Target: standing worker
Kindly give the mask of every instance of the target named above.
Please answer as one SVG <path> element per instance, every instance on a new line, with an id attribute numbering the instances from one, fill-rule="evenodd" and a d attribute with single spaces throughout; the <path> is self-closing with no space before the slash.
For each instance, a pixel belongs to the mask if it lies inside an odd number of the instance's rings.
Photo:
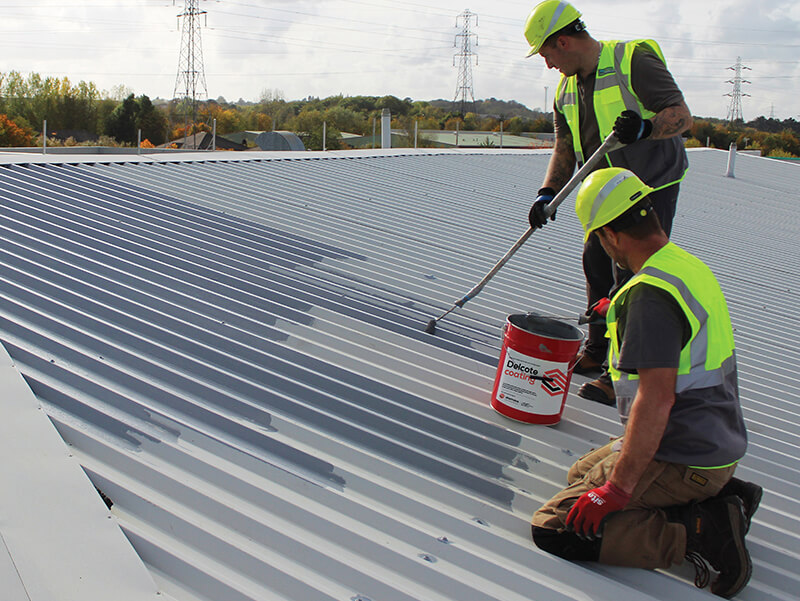
<path id="1" fill-rule="evenodd" d="M 651 202 L 653 190 L 627 169 L 608 168 L 590 173 L 577 194 L 576 211 L 585 231 L 585 242 L 594 237 L 612 259 L 635 275 L 613 296 L 606 318 L 610 338 L 609 369 L 616 391 L 619 414 L 625 427 L 623 436 L 580 458 L 569 470 L 565 487 L 533 515 L 532 536 L 538 547 L 563 558 L 650 569 L 667 568 L 688 558 L 697 567 L 696 585 L 703 589 L 709 581 L 708 563 L 720 573 L 711 586 L 712 593 L 731 598 L 748 583 L 752 567 L 744 536 L 763 493 L 760 486 L 731 477 L 748 444 L 739 399 L 733 332 L 725 299 L 716 278 L 704 263 L 672 243 L 660 225 Z"/>
<path id="2" fill-rule="evenodd" d="M 529 57 L 537 53 L 544 58 L 548 67 L 558 69 L 562 74 L 554 102 L 555 145 L 544 181 L 530 212 L 530 227 L 541 227 L 547 222 L 542 210 L 570 178 L 577 163 L 580 167 L 612 131 L 626 146 L 607 155 L 607 164 L 600 163 L 598 168 L 612 166 L 628 168 L 654 190 L 650 200 L 665 232 L 670 235 L 679 188 L 689 164 L 681 135 L 691 127 L 692 117 L 681 92 L 667 68 L 663 54 L 655 41 L 647 39 L 628 41 L 596 41 L 587 33 L 580 14 L 569 2 L 546 0 L 535 7 L 526 21 L 525 35 L 530 46 Z M 599 378 L 582 386 L 579 396 L 613 406 L 616 400 L 610 378 L 602 365 L 608 350 L 603 323 L 589 326 L 589 337 L 574 369 L 578 374 L 603 373 Z M 593 236 L 584 246 L 583 259 L 589 310 L 627 280 L 632 274 L 616 267 Z"/>

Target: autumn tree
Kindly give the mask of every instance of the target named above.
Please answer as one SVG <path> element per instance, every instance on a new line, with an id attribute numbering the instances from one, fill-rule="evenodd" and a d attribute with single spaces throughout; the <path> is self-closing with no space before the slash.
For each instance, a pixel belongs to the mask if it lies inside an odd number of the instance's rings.
<path id="1" fill-rule="evenodd" d="M 26 127 L 21 127 L 4 114 L 0 114 L 0 146 L 5 147 L 21 147 L 33 145 L 33 131 Z"/>
<path id="2" fill-rule="evenodd" d="M 703 145 L 711 145 L 711 139 L 716 133 L 713 124 L 707 120 L 699 119 L 694 119 L 690 131 L 690 136 L 697 139 Z"/>
<path id="3" fill-rule="evenodd" d="M 479 130 L 481 125 L 481 121 L 479 117 L 476 113 L 472 112 L 467 112 L 464 116 L 463 120 L 462 129 L 466 130 L 475 131 Z"/>
<path id="4" fill-rule="evenodd" d="M 221 135 L 247 129 L 246 122 L 245 113 L 236 109 L 235 107 L 223 105 L 215 101 L 208 101 L 199 111 L 201 119 L 207 123 L 212 124 L 216 119 L 216 132 Z"/>
<path id="5" fill-rule="evenodd" d="M 451 116 L 445 120 L 444 124 L 443 129 L 448 130 L 463 130 L 464 126 L 462 118 L 459 116 Z"/>
<path id="6" fill-rule="evenodd" d="M 759 132 L 752 130 L 748 133 L 754 139 L 753 146 L 761 151 L 761 156 L 777 156 L 796 157 L 800 156 L 800 140 L 790 129 L 785 129 L 778 133 L 773 133 Z"/>
<path id="7" fill-rule="evenodd" d="M 529 129 L 525 130 L 528 131 L 542 133 L 554 133 L 554 126 L 552 121 L 543 117 L 539 118 L 535 119 Z"/>
<path id="8" fill-rule="evenodd" d="M 202 132 L 211 132 L 211 127 L 207 124 L 203 122 L 193 122 L 177 126 L 170 130 L 169 140 L 175 140 L 196 134 Z"/>
<path id="9" fill-rule="evenodd" d="M 703 146 L 708 145 L 715 148 L 726 149 L 739 137 L 739 131 L 734 132 L 722 123 L 714 123 L 708 120 L 702 119 L 695 119 L 690 130 L 690 136 L 698 139 Z"/>
<path id="10" fill-rule="evenodd" d="M 504 130 L 513 135 L 518 135 L 525 130 L 525 124 L 523 119 L 518 116 L 514 116 L 505 123 L 508 123 L 504 126 Z"/>
<path id="11" fill-rule="evenodd" d="M 257 112 L 255 115 L 255 131 L 269 131 L 273 129 L 273 120 L 268 114 Z"/>

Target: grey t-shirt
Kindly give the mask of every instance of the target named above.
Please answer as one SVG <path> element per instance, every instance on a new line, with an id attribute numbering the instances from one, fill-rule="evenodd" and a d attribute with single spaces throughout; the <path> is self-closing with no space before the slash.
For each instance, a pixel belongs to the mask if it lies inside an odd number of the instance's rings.
<path id="1" fill-rule="evenodd" d="M 739 402 L 737 373 L 735 369 L 720 385 L 706 388 L 686 390 L 677 394 L 664 435 L 656 455 L 656 459 L 701 467 L 715 467 L 734 462 L 744 455 L 747 439 Z M 678 368 L 681 350 L 691 336 L 691 328 L 677 301 L 667 292 L 650 284 L 640 283 L 631 288 L 617 318 L 621 343 L 618 369 L 628 373 L 637 373 L 638 369 L 655 368 Z M 629 417 L 631 406 L 619 406 L 620 414 L 624 422 Z"/>
<path id="2" fill-rule="evenodd" d="M 677 136 L 668 140 L 656 140 L 646 139 L 611 153 L 608 157 L 612 165 L 631 169 L 650 186 L 659 187 L 679 177 L 688 166 L 688 162 L 681 137 Z M 631 86 L 642 104 L 647 110 L 657 113 L 666 108 L 681 103 L 684 98 L 673 77 L 659 57 L 640 45 L 635 49 L 631 63 Z M 602 142 L 593 102 L 596 73 L 592 72 L 586 79 L 578 79 L 579 126 L 583 155 L 587 159 L 599 148 Z M 557 98 L 554 104 L 554 130 L 557 138 L 570 130 L 566 118 L 556 107 Z M 600 161 L 595 169 L 609 166 L 606 161 Z"/>
<path id="3" fill-rule="evenodd" d="M 636 374 L 639 368 L 678 368 L 681 350 L 691 335 L 691 328 L 681 308 L 672 296 L 664 290 L 648 284 L 641 283 L 630 289 L 625 303 L 617 320 L 621 342 L 618 370 Z"/>

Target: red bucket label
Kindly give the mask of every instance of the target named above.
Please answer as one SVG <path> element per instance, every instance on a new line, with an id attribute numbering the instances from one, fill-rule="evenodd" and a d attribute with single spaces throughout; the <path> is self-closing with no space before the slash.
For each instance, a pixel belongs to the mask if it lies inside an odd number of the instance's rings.
<path id="1" fill-rule="evenodd" d="M 556 415 L 560 413 L 564 397 L 569 385 L 569 362 L 553 362 L 525 355 L 506 346 L 495 394 L 495 401 L 521 412 L 540 415 Z"/>

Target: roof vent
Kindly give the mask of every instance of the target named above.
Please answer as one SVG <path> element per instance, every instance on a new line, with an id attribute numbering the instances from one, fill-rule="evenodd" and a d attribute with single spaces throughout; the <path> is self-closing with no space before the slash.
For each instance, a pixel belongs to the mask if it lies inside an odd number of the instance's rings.
<path id="1" fill-rule="evenodd" d="M 736 152 L 737 152 L 737 146 L 735 142 L 730 143 L 729 153 L 727 167 L 726 177 L 735 178 L 734 172 Z"/>
<path id="2" fill-rule="evenodd" d="M 381 115 L 381 148 L 391 148 L 391 111 L 387 108 L 383 108 Z"/>

